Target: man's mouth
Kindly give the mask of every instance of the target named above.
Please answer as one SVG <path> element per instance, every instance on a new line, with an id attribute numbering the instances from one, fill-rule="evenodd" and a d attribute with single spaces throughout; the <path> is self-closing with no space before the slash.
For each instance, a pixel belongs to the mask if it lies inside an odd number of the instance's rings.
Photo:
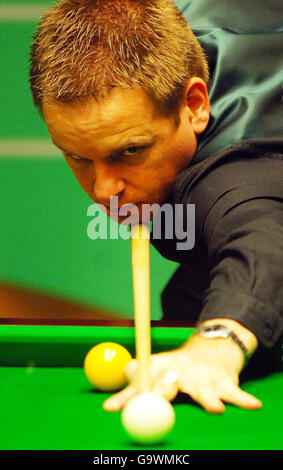
<path id="1" fill-rule="evenodd" d="M 134 203 L 136 204 L 130 203 L 132 204 L 124 204 L 120 206 L 116 207 L 107 207 L 108 212 L 111 214 L 118 214 L 118 213 L 123 216 L 127 215 L 128 212 L 131 212 L 137 209 L 141 206 L 141 203 Z"/>

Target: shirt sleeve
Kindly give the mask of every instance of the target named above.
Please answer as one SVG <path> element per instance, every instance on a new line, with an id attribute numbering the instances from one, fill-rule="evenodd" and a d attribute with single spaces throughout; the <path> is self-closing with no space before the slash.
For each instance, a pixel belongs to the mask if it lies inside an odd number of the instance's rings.
<path id="1" fill-rule="evenodd" d="M 177 177 L 175 188 L 175 203 L 195 204 L 195 241 L 194 256 L 207 272 L 207 285 L 202 293 L 202 302 L 198 317 L 199 321 L 217 318 L 229 318 L 241 323 L 254 333 L 261 344 L 269 348 L 273 347 L 283 333 L 283 186 L 282 181 L 283 165 L 282 142 L 274 143 L 267 141 L 241 143 L 231 147 L 201 163 L 186 170 Z M 193 253 L 183 253 L 181 265 L 189 265 Z M 190 283 L 192 276 L 188 275 L 183 281 L 186 285 Z"/>
<path id="2" fill-rule="evenodd" d="M 276 198 L 260 195 L 260 190 L 246 188 L 250 196 L 244 196 L 245 192 L 243 188 L 227 193 L 213 204 L 206 217 L 203 227 L 203 233 L 207 249 L 210 268 L 210 284 L 204 295 L 203 306 L 199 320 L 203 321 L 214 318 L 228 318 L 240 322 L 256 335 L 260 343 L 267 347 L 272 347 L 283 333 L 283 208 L 282 201 Z"/>

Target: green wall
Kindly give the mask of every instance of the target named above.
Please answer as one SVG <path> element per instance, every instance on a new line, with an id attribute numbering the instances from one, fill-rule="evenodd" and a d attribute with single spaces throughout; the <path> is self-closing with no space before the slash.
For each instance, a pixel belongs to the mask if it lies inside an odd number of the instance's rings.
<path id="1" fill-rule="evenodd" d="M 0 6 L 0 42 L 1 46 L 0 103 L 0 279 L 99 307 L 119 313 L 122 317 L 133 318 L 130 246 L 129 240 L 92 240 L 87 237 L 87 226 L 90 220 L 87 214 L 87 209 L 92 202 L 79 186 L 62 157 L 56 155 L 56 151 L 34 153 L 23 150 L 23 144 L 27 139 L 31 145 L 39 139 L 49 140 L 45 125 L 33 105 L 28 83 L 28 57 L 31 40 L 37 21 L 13 17 L 13 9 L 7 20 L 8 7 L 21 7 L 25 4 L 26 11 L 34 12 L 37 6 L 50 4 L 53 2 L 27 1 L 14 0 L 2 2 Z M 176 267 L 175 263 L 163 259 L 154 248 L 151 248 L 151 277 L 152 319 L 161 319 L 160 293 Z M 6 151 L 7 143 L 19 144 L 14 155 Z"/>

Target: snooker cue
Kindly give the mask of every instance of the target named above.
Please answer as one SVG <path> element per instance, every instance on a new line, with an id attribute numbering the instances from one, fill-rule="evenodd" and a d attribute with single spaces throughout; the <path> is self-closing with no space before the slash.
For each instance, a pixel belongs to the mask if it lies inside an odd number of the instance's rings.
<path id="1" fill-rule="evenodd" d="M 151 352 L 150 294 L 150 240 L 149 229 L 146 225 L 139 224 L 132 226 L 131 235 L 131 246 L 132 268 L 134 306 L 135 334 L 136 357 L 138 362 L 138 385 L 140 393 L 146 393 L 150 391 L 149 363 Z"/>

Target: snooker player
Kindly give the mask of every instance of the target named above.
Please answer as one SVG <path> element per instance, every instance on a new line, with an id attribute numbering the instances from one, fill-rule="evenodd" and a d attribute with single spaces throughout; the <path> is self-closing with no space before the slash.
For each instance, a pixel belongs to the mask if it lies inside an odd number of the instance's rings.
<path id="1" fill-rule="evenodd" d="M 196 242 L 193 250 L 177 251 L 176 240 L 151 240 L 162 255 L 181 264 L 162 294 L 164 319 L 198 320 L 197 330 L 180 349 L 151 356 L 151 370 L 153 389 L 171 401 L 179 391 L 187 394 L 210 413 L 223 413 L 225 402 L 247 409 L 259 409 L 262 402 L 239 388 L 239 375 L 249 358 L 260 346 L 268 351 L 275 347 L 283 332 L 283 283 L 282 254 L 283 245 L 282 178 L 283 161 L 280 115 L 282 107 L 280 73 L 280 7 L 272 0 L 262 3 L 231 0 L 226 10 L 222 3 L 205 0 L 178 1 L 195 32 L 191 30 L 185 18 L 171 0 L 62 0 L 47 11 L 38 27 L 31 53 L 30 83 L 35 104 L 42 114 L 53 142 L 61 149 L 70 168 L 81 186 L 91 199 L 105 206 L 110 217 L 110 198 L 117 195 L 120 205 L 135 204 L 141 212 L 142 204 L 196 204 Z M 131 384 L 105 402 L 105 410 L 120 410 L 136 392 L 135 383 L 136 362 L 132 361 L 127 370 Z M 252 15 L 253 26 L 247 23 Z M 178 380 L 169 380 L 173 373 Z"/>

